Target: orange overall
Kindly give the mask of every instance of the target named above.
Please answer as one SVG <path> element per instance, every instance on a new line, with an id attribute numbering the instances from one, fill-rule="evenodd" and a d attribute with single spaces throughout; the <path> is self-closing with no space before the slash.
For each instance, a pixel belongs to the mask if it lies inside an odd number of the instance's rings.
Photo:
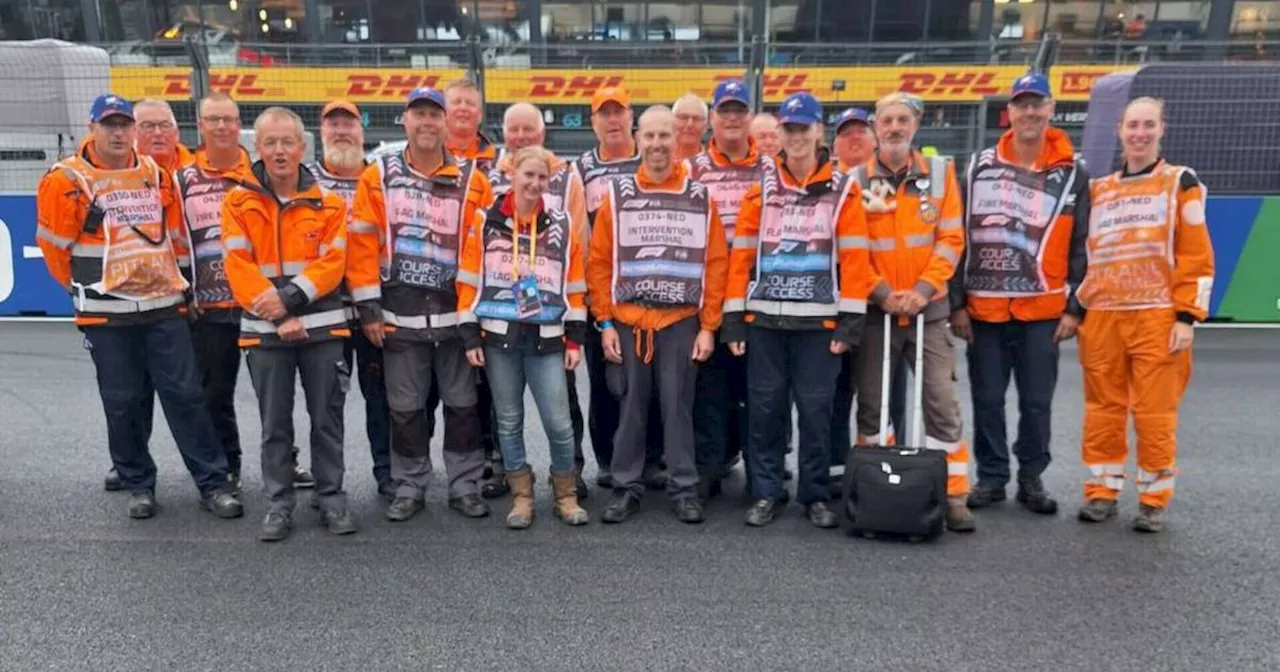
<path id="1" fill-rule="evenodd" d="M 1213 284 L 1214 254 L 1205 223 L 1205 189 L 1191 169 L 1161 161 L 1136 174 L 1117 173 L 1092 180 L 1087 274 L 1077 294 L 1087 313 L 1078 333 L 1085 394 L 1083 461 L 1092 473 L 1083 490 L 1086 500 L 1115 500 L 1124 486 L 1128 452 L 1127 423 L 1132 413 L 1137 437 L 1137 487 L 1140 505 L 1165 508 L 1173 494 L 1176 471 L 1176 434 L 1178 406 L 1192 371 L 1190 350 L 1170 354 L 1170 333 L 1176 321 L 1192 324 L 1206 319 Z"/>

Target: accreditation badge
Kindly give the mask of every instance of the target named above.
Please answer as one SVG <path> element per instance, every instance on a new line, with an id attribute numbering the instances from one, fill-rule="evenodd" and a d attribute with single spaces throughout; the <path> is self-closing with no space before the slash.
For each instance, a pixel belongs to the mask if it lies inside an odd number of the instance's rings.
<path id="1" fill-rule="evenodd" d="M 924 222 L 932 224 L 938 221 L 940 214 L 940 210 L 934 201 L 930 199 L 923 199 L 920 205 L 920 214 L 921 218 Z"/>
<path id="2" fill-rule="evenodd" d="M 541 309 L 541 303 L 537 280 L 534 276 L 525 276 L 515 284 L 514 291 L 518 319 L 526 319 L 537 316 Z"/>

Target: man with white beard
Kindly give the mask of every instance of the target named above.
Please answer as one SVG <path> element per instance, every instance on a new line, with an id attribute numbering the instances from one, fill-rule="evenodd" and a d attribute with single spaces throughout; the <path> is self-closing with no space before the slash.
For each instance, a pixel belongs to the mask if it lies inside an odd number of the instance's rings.
<path id="1" fill-rule="evenodd" d="M 361 328 L 345 282 L 341 291 L 351 325 L 352 337 L 347 339 L 344 355 L 349 367 L 355 361 L 358 380 L 366 408 L 366 433 L 370 443 L 374 475 L 380 494 L 388 499 L 394 498 L 395 486 L 390 477 L 390 413 L 383 374 L 383 352 L 369 342 Z M 366 166 L 362 117 L 356 105 L 347 100 L 335 100 L 322 107 L 320 130 L 323 160 L 307 165 L 323 187 L 340 195 L 347 203 L 350 215 L 359 178 Z"/>

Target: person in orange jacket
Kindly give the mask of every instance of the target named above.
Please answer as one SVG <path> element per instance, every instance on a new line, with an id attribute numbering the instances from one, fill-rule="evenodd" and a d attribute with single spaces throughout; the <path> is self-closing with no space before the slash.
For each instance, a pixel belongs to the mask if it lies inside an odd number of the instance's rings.
<path id="1" fill-rule="evenodd" d="M 1087 312 L 1079 330 L 1079 356 L 1084 375 L 1085 407 L 1082 453 L 1092 477 L 1085 483 L 1080 520 L 1098 523 L 1116 515 L 1118 497 L 1125 483 L 1128 452 L 1127 425 L 1132 414 L 1137 440 L 1136 488 L 1140 507 L 1132 527 L 1141 532 L 1161 532 L 1176 480 L 1178 406 L 1191 377 L 1194 325 L 1207 319 L 1215 272 L 1214 252 L 1205 219 L 1206 189 L 1192 169 L 1170 163 L 1160 156 L 1160 144 L 1165 128 L 1162 102 L 1145 97 L 1130 101 L 1118 126 L 1124 161 L 1121 171 L 1090 181 L 1092 213 L 1089 221 L 1088 270 L 1076 296 Z"/>
<path id="2" fill-rule="evenodd" d="M 408 94 L 402 115 L 408 144 L 402 153 L 381 157 L 364 171 L 356 190 L 354 218 L 350 226 L 350 251 L 347 279 L 364 333 L 375 347 L 383 347 L 387 390 L 392 422 L 391 478 L 397 482 L 396 496 L 384 512 L 389 521 L 408 521 L 422 510 L 431 471 L 428 413 L 429 390 L 434 376 L 444 408 L 444 457 L 449 479 L 449 507 L 467 518 L 481 518 L 492 512 L 478 490 L 485 465 L 475 372 L 467 362 L 458 326 L 456 283 L 458 258 L 470 229 L 483 221 L 483 209 L 494 200 L 488 180 L 473 161 L 458 160 L 445 149 L 446 100 L 442 91 L 421 86 Z"/>
<path id="3" fill-rule="evenodd" d="M 372 345 L 364 334 L 349 290 L 344 284 L 342 294 L 352 335 L 345 343 L 344 359 L 353 367 L 364 402 L 365 412 L 365 434 L 369 442 L 373 473 L 379 495 L 389 502 L 394 498 L 395 485 L 390 476 L 391 424 L 384 374 L 385 367 L 381 349 Z M 340 99 L 327 102 L 320 111 L 321 160 L 306 164 L 321 186 L 341 196 L 348 206 L 348 225 L 353 218 L 355 193 L 361 176 L 367 166 L 364 149 L 364 134 L 360 109 L 351 101 Z M 300 465 L 296 471 L 306 473 Z"/>
<path id="4" fill-rule="evenodd" d="M 489 179 L 496 198 L 500 201 L 510 190 L 514 169 L 512 165 L 514 154 L 527 147 L 543 147 L 545 140 L 545 126 L 541 111 L 531 103 L 515 103 L 505 111 L 503 121 L 503 145 L 494 168 L 489 172 Z M 551 172 L 547 189 L 542 197 L 547 210 L 563 210 L 578 229 L 589 231 L 584 185 L 572 162 L 563 161 L 551 153 Z M 575 368 L 565 369 L 568 388 L 570 415 L 574 438 L 574 459 L 576 467 L 575 488 L 578 499 L 586 499 L 589 493 L 582 473 L 585 463 L 583 448 L 585 425 L 577 390 Z M 509 492 L 501 455 L 491 455 L 487 457 L 491 476 L 482 486 L 481 493 L 487 498 L 499 497 Z M 566 348 L 582 348 L 582 341 L 567 341 Z"/>
<path id="5" fill-rule="evenodd" d="M 299 115 L 284 107 L 269 107 L 254 122 L 257 161 L 243 181 L 223 198 L 221 239 L 230 291 L 242 310 L 239 344 L 247 350 L 247 363 L 258 402 L 262 427 L 262 473 L 268 505 L 259 536 L 262 541 L 284 540 L 292 529 L 295 504 L 293 443 L 294 381 L 300 376 L 311 426 L 311 453 L 322 520 L 332 534 L 350 534 L 357 530 L 343 491 L 344 467 L 343 445 L 345 392 L 349 385 L 350 367 L 343 359 L 343 341 L 350 334 L 338 289 L 346 266 L 347 214 L 342 197 L 322 189 L 302 163 L 305 148 L 304 125 Z"/>
<path id="6" fill-rule="evenodd" d="M 456 159 L 473 161 L 480 170 L 487 174 L 492 168 L 497 158 L 497 146 L 481 129 L 484 118 L 483 95 L 478 85 L 468 79 L 459 79 L 448 84 L 444 90 L 446 101 L 446 126 L 448 133 L 446 144 L 448 150 Z"/>
<path id="7" fill-rule="evenodd" d="M 783 465 L 787 439 L 785 432 L 793 398 L 799 412 L 799 467 L 796 496 L 811 523 L 822 528 L 836 527 L 839 519 L 830 505 L 829 471 L 833 402 L 841 356 L 859 343 L 866 303 L 868 265 L 865 222 L 857 186 L 835 171 L 830 153 L 820 148 L 823 114 L 821 104 L 811 93 L 803 92 L 790 95 L 780 107 L 783 148 L 743 200 L 734 236 L 721 338 L 736 356 L 746 356 L 749 424 L 748 451 L 753 502 L 744 519 L 749 526 L 766 526 L 774 520 L 784 502 Z"/>
<path id="8" fill-rule="evenodd" d="M 676 517 L 687 524 L 703 521 L 702 505 L 697 496 L 698 476 L 695 463 L 692 408 L 698 362 L 706 361 L 714 351 L 714 334 L 720 326 L 727 269 L 727 251 L 723 225 L 705 186 L 692 180 L 685 165 L 674 158 L 675 117 L 668 107 L 652 106 L 641 115 L 636 135 L 642 162 L 635 175 L 614 179 L 595 218 L 587 271 L 593 312 L 597 318 L 611 386 L 620 400 L 621 411 L 611 466 L 615 491 L 601 518 L 606 523 L 621 523 L 638 511 L 645 488 L 646 436 L 651 402 L 656 390 L 664 435 L 664 455 L 669 471 L 666 487 Z"/>
<path id="9" fill-rule="evenodd" d="M 241 448 L 234 400 L 241 353 L 238 343 L 241 312 L 233 297 L 227 280 L 221 242 L 221 211 L 226 192 L 251 174 L 250 155 L 239 143 L 241 123 L 238 105 L 225 93 L 212 93 L 197 104 L 202 145 L 197 148 L 190 163 L 176 171 L 175 180 L 183 211 L 184 235 L 179 241 L 183 248 L 179 263 L 194 289 L 190 310 L 192 338 L 209 412 L 227 456 L 235 489 L 240 487 Z"/>
<path id="10" fill-rule="evenodd" d="M 177 446 L 199 491 L 202 506 L 220 518 L 243 516 L 243 506 L 231 488 L 227 461 L 205 407 L 188 324 L 183 315 L 190 285 L 181 274 L 175 240 L 183 236 L 180 207 L 171 174 L 135 149 L 136 127 L 133 105 L 119 95 L 107 94 L 96 97 L 90 109 L 89 137 L 74 155 L 56 163 L 40 180 L 36 194 L 37 242 L 52 277 L 72 296 L 76 324 L 93 359 L 107 423 L 107 436 L 113 467 L 123 489 L 131 493 L 127 508 L 130 518 L 154 517 L 156 468 L 147 446 L 154 395 L 158 393 Z"/>
<path id="11" fill-rule="evenodd" d="M 860 184 L 870 240 L 872 278 L 867 323 L 881 325 L 888 315 L 897 317 L 890 338 L 891 376 L 900 365 L 904 351 L 913 352 L 916 344 L 913 322 L 923 312 L 924 326 L 922 367 L 923 409 L 924 448 L 945 451 L 948 468 L 946 526 L 953 531 L 968 532 L 977 528 L 967 504 L 969 451 L 963 437 L 963 424 L 953 385 L 954 351 L 947 328 L 949 284 L 964 248 L 961 194 L 951 159 L 925 156 L 911 145 L 924 112 L 923 102 L 911 94 L 893 93 L 877 102 L 874 122 L 879 146 L 873 159 L 851 171 L 849 179 Z M 889 445 L 898 442 L 895 436 L 880 436 L 882 358 L 885 346 L 882 328 L 869 329 L 860 348 L 857 420 L 860 444 Z"/>
<path id="12" fill-rule="evenodd" d="M 136 144 L 138 152 L 151 157 L 167 172 L 172 173 L 190 164 L 194 158 L 194 153 L 180 141 L 179 127 L 171 107 L 166 100 L 155 98 L 145 98 L 137 102 L 134 107 L 138 130 Z"/>
<path id="13" fill-rule="evenodd" d="M 539 146 L 521 148 L 509 157 L 509 185 L 498 204 L 488 209 L 483 225 L 474 227 L 465 242 L 458 272 L 458 305 L 460 328 L 471 365 L 486 369 L 492 385 L 505 478 L 513 494 L 512 508 L 506 520 L 508 527 L 520 529 L 532 524 L 534 480 L 524 447 L 524 390 L 527 383 L 534 397 L 550 444 L 552 482 L 556 516 L 569 525 L 583 525 L 590 519 L 578 503 L 573 424 L 569 413 L 567 380 L 562 371 L 575 369 L 581 359 L 580 347 L 586 331 L 585 216 L 574 220 L 566 211 L 546 206 L 545 198 L 556 164 L 555 156 Z"/>
<path id="14" fill-rule="evenodd" d="M 974 450 L 977 464 L 977 483 L 966 501 L 972 509 L 1003 501 L 1010 476 L 1005 410 L 1010 375 L 1017 382 L 1019 415 L 1018 437 L 1012 446 L 1019 462 L 1017 501 L 1036 514 L 1053 515 L 1059 507 L 1045 489 L 1041 476 L 1050 463 L 1050 418 L 1058 373 L 1059 343 L 1073 337 L 1083 312 L 1074 294 L 1085 274 L 1089 210 L 1088 175 L 1066 132 L 1049 125 L 1055 108 L 1047 76 L 1033 72 L 1015 81 L 1007 108 L 1011 127 L 995 146 L 972 156 L 967 170 L 966 247 L 951 284 L 952 331 L 965 342 L 973 407 Z"/>

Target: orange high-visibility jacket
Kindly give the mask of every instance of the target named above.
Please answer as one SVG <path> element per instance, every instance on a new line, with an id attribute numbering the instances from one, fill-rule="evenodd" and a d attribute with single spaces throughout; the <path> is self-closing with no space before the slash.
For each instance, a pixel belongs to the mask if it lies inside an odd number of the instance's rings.
<path id="1" fill-rule="evenodd" d="M 239 323 L 238 305 L 235 301 L 226 278 L 221 239 L 221 212 L 226 193 L 246 179 L 251 179 L 252 162 L 246 149 L 240 148 L 238 163 L 228 170 L 217 170 L 210 164 L 206 148 L 202 146 L 195 151 L 192 161 L 175 172 L 175 180 L 183 215 L 183 236 L 174 241 L 179 253 L 179 264 L 192 287 L 193 301 L 204 319 L 221 322 Z"/>
<path id="2" fill-rule="evenodd" d="M 480 225 L 484 217 L 483 209 L 493 202 L 493 192 L 485 175 L 470 161 L 458 162 L 446 151 L 442 165 L 429 174 L 422 174 L 412 167 L 407 150 L 397 157 L 383 157 L 366 168 L 357 187 L 353 218 L 349 228 L 351 245 L 346 278 L 362 324 L 383 322 L 388 332 L 397 331 L 433 340 L 457 331 L 457 312 L 456 282 L 450 280 L 448 290 L 433 291 L 404 284 L 396 280 L 393 266 L 397 237 L 424 228 L 411 221 L 397 221 L 387 206 L 388 180 L 392 189 L 438 189 L 449 198 L 432 197 L 438 201 L 458 201 L 457 250 L 452 254 L 459 255 L 471 227 Z M 398 176 L 389 176 L 388 170 L 394 170 Z M 419 239 L 412 239 L 412 244 L 419 245 Z"/>
<path id="3" fill-rule="evenodd" d="M 870 302 L 879 306 L 892 292 L 914 289 L 931 302 L 925 309 L 925 321 L 949 317 L 948 286 L 964 248 L 961 196 L 953 164 L 948 157 L 926 157 L 914 149 L 905 174 L 891 175 L 875 157 L 850 172 L 850 178 L 862 187 L 861 195 L 866 216 L 871 259 Z"/>
<path id="4" fill-rule="evenodd" d="M 806 178 L 797 178 L 786 166 L 785 152 L 769 160 L 762 180 L 749 189 L 741 204 L 732 248 L 721 341 L 729 343 L 746 341 L 747 324 L 781 330 L 832 330 L 832 339 L 855 346 L 860 341 L 871 277 L 866 225 L 860 186 L 835 169 L 828 151 L 821 150 L 815 170 Z"/>
<path id="5" fill-rule="evenodd" d="M 585 216 L 575 221 L 563 211 L 540 207 L 534 222 L 516 222 L 514 218 L 514 194 L 508 193 L 499 203 L 488 209 L 482 225 L 474 227 L 465 241 L 459 267 L 457 286 L 460 329 L 467 348 L 479 347 L 485 342 L 506 347 L 519 345 L 526 334 L 536 333 L 540 352 L 554 352 L 563 349 L 565 341 L 581 346 L 585 339 L 587 314 L 585 306 L 586 280 Z M 539 313 L 526 318 L 518 317 L 514 286 L 532 258 L 542 307 Z"/>
<path id="6" fill-rule="evenodd" d="M 651 307 L 630 303 L 614 303 L 616 240 L 621 239 L 614 218 L 616 190 L 612 184 L 602 205 L 596 213 L 587 265 L 588 291 L 591 297 L 591 312 L 599 322 L 612 321 L 641 330 L 656 331 L 696 315 L 703 330 L 714 331 L 721 325 L 727 275 L 728 257 L 723 225 L 713 203 L 708 199 L 708 229 L 706 237 L 705 262 L 701 292 L 701 304 L 669 307 Z M 690 176 L 683 163 L 676 163 L 667 179 L 660 182 L 653 181 L 642 164 L 636 173 L 635 180 L 639 197 L 652 192 L 681 192 Z"/>
<path id="7" fill-rule="evenodd" d="M 184 312 L 187 298 L 182 289 L 156 300 L 133 301 L 95 290 L 93 286 L 103 281 L 103 269 L 107 251 L 104 222 L 85 230 L 91 199 L 83 185 L 101 182 L 106 189 L 127 188 L 129 182 L 150 185 L 159 201 L 162 223 L 158 231 L 165 239 L 162 245 L 176 272 L 180 244 L 174 243 L 183 236 L 182 215 L 172 177 L 148 157 L 135 153 L 131 167 L 120 171 L 105 170 L 91 139 L 81 144 L 78 153 L 54 165 L 40 180 L 37 190 L 37 243 L 52 277 L 72 294 L 78 324 L 83 326 L 133 324 L 172 317 Z"/>
<path id="8" fill-rule="evenodd" d="M 585 230 L 589 227 L 585 196 L 585 189 L 581 177 L 572 163 L 564 161 L 553 155 L 550 183 L 543 199 L 546 208 L 553 211 L 564 210 L 576 226 Z M 495 198 L 500 199 L 510 190 L 513 152 L 502 151 L 494 168 L 487 174 Z M 486 209 L 493 204 L 485 204 Z"/>
<path id="9" fill-rule="evenodd" d="M 311 172 L 300 166 L 298 192 L 285 203 L 270 189 L 263 162 L 258 161 L 244 181 L 225 196 L 222 212 L 222 238 L 227 276 L 233 295 L 243 310 L 240 347 L 288 347 L 294 345 L 278 338 L 277 327 L 284 319 L 273 323 L 253 313 L 253 300 L 274 289 L 278 291 L 288 317 L 297 317 L 309 333 L 305 343 L 350 335 L 338 288 L 343 278 L 347 256 L 347 213 L 342 197 L 322 189 Z"/>
<path id="10" fill-rule="evenodd" d="M 1206 188 L 1191 169 L 1159 160 L 1149 168 L 1132 176 L 1122 171 L 1090 181 L 1092 203 L 1088 243 L 1089 267 L 1077 296 L 1087 310 L 1173 309 L 1180 321 L 1191 323 L 1207 319 L 1214 279 L 1214 254 L 1205 219 Z"/>
<path id="11" fill-rule="evenodd" d="M 494 167 L 498 157 L 498 148 L 488 136 L 478 130 L 476 134 L 467 144 L 461 146 L 447 143 L 446 150 L 459 161 L 466 160 L 472 161 L 482 172 L 487 173 Z"/>
<path id="12" fill-rule="evenodd" d="M 966 309 L 973 319 L 990 322 L 1051 320 L 1064 314 L 1082 315 L 1075 293 L 1084 277 L 1087 263 L 1086 243 L 1090 210 L 1089 175 L 1065 131 L 1049 127 L 1041 155 L 1029 169 L 1016 163 L 1013 132 L 1006 132 L 997 145 L 972 156 L 964 185 L 966 248 L 950 285 L 952 311 Z"/>

